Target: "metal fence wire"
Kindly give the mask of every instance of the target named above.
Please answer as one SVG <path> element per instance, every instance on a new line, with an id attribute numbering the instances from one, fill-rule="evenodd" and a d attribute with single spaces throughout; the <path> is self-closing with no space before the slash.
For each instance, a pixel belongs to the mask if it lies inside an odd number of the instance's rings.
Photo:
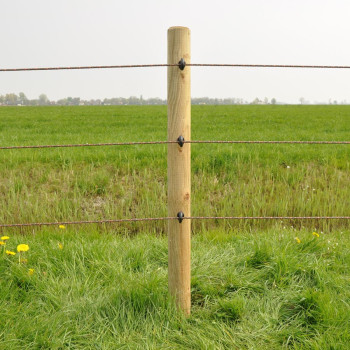
<path id="1" fill-rule="evenodd" d="M 40 67 L 18 68 L 0 68 L 0 72 L 8 72 L 31 71 L 45 71 L 68 70 L 82 70 L 105 69 L 142 68 L 169 67 L 180 67 L 184 66 L 195 67 L 222 67 L 245 68 L 285 68 L 308 69 L 350 69 L 350 66 L 342 65 L 292 65 L 270 64 L 227 64 L 193 63 L 185 63 L 183 60 L 181 63 L 167 64 L 145 64 L 123 65 L 103 65 L 81 66 L 72 66 L 50 67 Z"/>
<path id="2" fill-rule="evenodd" d="M 77 221 L 45 222 L 19 223 L 0 223 L 0 228 L 16 228 L 66 225 L 99 224 L 107 224 L 137 222 L 154 221 L 177 220 L 181 223 L 184 220 L 349 220 L 350 216 L 187 216 L 180 217 L 136 218 L 120 219 L 85 220 Z M 182 60 L 180 62 L 172 64 L 145 64 L 123 65 L 77 66 L 45 67 L 17 68 L 0 68 L 0 72 L 16 72 L 39 71 L 74 70 L 107 69 L 140 68 L 169 67 L 178 67 L 183 70 L 185 66 L 196 67 L 222 67 L 245 68 L 285 68 L 308 69 L 350 69 L 350 66 L 338 65 L 291 65 L 269 64 L 229 64 L 187 63 Z M 334 141 L 270 140 L 181 140 L 182 144 L 285 144 L 303 144 L 326 145 L 349 145 L 350 141 Z M 126 142 L 95 143 L 75 144 L 35 145 L 0 146 L 0 150 L 36 149 L 57 148 L 91 147 L 114 146 L 143 145 L 170 144 L 179 143 L 179 139 L 174 141 L 148 141 Z"/>
<path id="3" fill-rule="evenodd" d="M 139 145 L 147 145 L 166 144 L 170 144 L 179 143 L 179 141 L 139 141 L 135 142 L 125 142 L 103 143 L 67 144 L 45 145 L 30 145 L 8 146 L 0 146 L 0 150 L 30 149 L 53 148 L 63 148 L 86 147 L 116 146 Z M 275 141 L 255 140 L 191 140 L 187 141 L 185 140 L 181 143 L 186 144 L 316 144 L 320 145 L 325 144 L 338 144 L 336 145 L 345 144 L 350 144 L 350 141 L 295 141 L 279 140 Z"/>
<path id="4" fill-rule="evenodd" d="M 187 217 L 181 217 L 181 219 L 178 217 L 136 218 L 122 219 L 89 220 L 73 221 L 49 222 L 20 223 L 8 224 L 0 224 L 0 228 L 12 228 L 35 227 L 48 226 L 71 225 L 100 224 L 109 224 L 122 223 L 158 221 L 177 220 L 180 222 L 183 220 L 349 220 L 350 216 L 219 216 L 189 216 Z"/>

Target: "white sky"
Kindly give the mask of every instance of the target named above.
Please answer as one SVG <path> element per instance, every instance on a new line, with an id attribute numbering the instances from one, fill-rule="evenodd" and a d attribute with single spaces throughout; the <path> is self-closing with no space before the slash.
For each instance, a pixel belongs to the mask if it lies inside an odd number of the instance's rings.
<path id="1" fill-rule="evenodd" d="M 166 63 L 167 41 L 167 28 L 178 25 L 190 27 L 192 36 L 192 63 L 237 63 L 350 65 L 350 0 L 344 0 L 191 0 L 149 0 L 145 1 L 79 0 L 0 0 L 0 68 L 57 66 Z M 274 97 L 279 101 L 296 103 L 301 96 L 310 101 L 350 100 L 350 70 L 251 69 L 233 68 L 204 68 L 192 67 L 192 97 L 239 97 L 250 101 L 255 98 Z M 23 91 L 29 98 L 36 98 L 41 93 L 46 93 L 51 100 L 69 96 L 87 98 L 122 97 L 137 96 L 166 98 L 166 68 L 81 71 L 31 72 L 0 73 L 0 94 Z"/>

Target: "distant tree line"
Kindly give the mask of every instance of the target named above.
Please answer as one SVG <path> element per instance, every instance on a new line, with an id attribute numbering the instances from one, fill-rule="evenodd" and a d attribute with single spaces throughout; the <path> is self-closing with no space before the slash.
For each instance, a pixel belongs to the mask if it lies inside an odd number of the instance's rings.
<path id="1" fill-rule="evenodd" d="M 20 92 L 19 94 L 11 93 L 3 95 L 0 95 L 0 106 L 42 106 L 57 105 L 66 106 L 89 105 L 167 105 L 167 99 L 155 98 L 144 99 L 141 95 L 140 97 L 132 96 L 128 98 L 116 97 L 112 98 L 84 100 L 79 97 L 68 97 L 55 101 L 48 98 L 46 94 L 40 94 L 37 99 L 28 99 L 24 93 Z M 282 102 L 278 102 L 275 98 L 269 100 L 266 96 L 264 99 L 255 98 L 253 101 L 248 101 L 241 98 L 217 98 L 202 97 L 198 98 L 192 98 L 192 105 L 231 105 L 254 104 L 270 105 L 279 104 L 286 104 Z M 348 104 L 346 100 L 338 101 L 330 99 L 328 102 L 314 102 L 313 104 Z M 298 99 L 300 104 L 312 104 L 304 98 L 302 97 Z"/>
<path id="2" fill-rule="evenodd" d="M 50 100 L 45 94 L 41 94 L 37 99 L 28 99 L 24 93 L 20 92 L 18 95 L 14 93 L 4 94 L 6 95 L 0 95 L 0 105 L 9 106 L 41 106 L 58 105 L 67 106 L 90 105 L 157 105 L 166 104 L 166 100 L 158 98 L 143 99 L 142 96 L 138 98 L 133 96 L 128 98 L 115 98 L 96 99 L 84 100 L 79 97 L 69 97 L 57 100 L 58 101 Z"/>
<path id="3" fill-rule="evenodd" d="M 96 99 L 84 100 L 79 97 L 69 97 L 57 100 L 58 101 L 50 100 L 45 94 L 41 94 L 37 99 L 28 99 L 24 93 L 20 92 L 18 95 L 14 93 L 4 94 L 6 95 L 0 95 L 0 105 L 7 106 L 41 106 L 58 105 L 67 106 L 90 105 L 164 105 L 168 102 L 159 98 L 155 98 L 143 99 L 143 96 L 138 97 L 132 96 L 128 98 L 124 98 L 118 97 L 114 98 Z"/>
<path id="4" fill-rule="evenodd" d="M 155 98 L 144 99 L 141 95 L 140 97 L 132 96 L 128 98 L 117 97 L 113 98 L 97 99 L 84 100 L 79 97 L 69 97 L 57 100 L 58 101 L 51 100 L 44 94 L 39 95 L 38 99 L 28 99 L 24 93 L 20 92 L 19 94 L 11 93 L 3 95 L 0 95 L 0 106 L 47 106 L 51 105 L 66 106 L 91 105 L 167 105 L 167 99 Z M 202 97 L 198 98 L 192 98 L 192 105 L 237 105 L 248 104 L 265 105 L 286 104 L 282 102 L 277 102 L 276 98 L 269 99 L 266 97 L 263 99 L 256 98 L 250 102 L 241 98 L 217 98 Z M 328 104 L 347 104 L 346 100 L 338 102 L 335 100 L 329 99 Z M 300 104 L 309 104 L 311 103 L 302 97 L 298 99 Z M 327 104 L 327 102 L 316 102 L 313 104 Z"/>
<path id="5" fill-rule="evenodd" d="M 167 99 L 155 98 L 144 99 L 141 95 L 140 97 L 132 96 L 128 98 L 117 97 L 113 98 L 97 99 L 84 100 L 79 97 L 68 97 L 55 101 L 48 98 L 46 94 L 42 94 L 36 99 L 29 99 L 22 91 L 18 94 L 12 93 L 0 95 L 0 106 L 47 106 L 52 105 L 67 106 L 90 105 L 167 105 Z M 241 98 L 216 98 L 203 97 L 199 98 L 192 98 L 192 105 L 229 105 L 236 104 L 240 105 L 243 104 L 276 104 L 277 102 L 275 98 L 273 98 L 269 101 L 266 97 L 262 100 L 256 97 L 253 101 L 249 102 Z"/>

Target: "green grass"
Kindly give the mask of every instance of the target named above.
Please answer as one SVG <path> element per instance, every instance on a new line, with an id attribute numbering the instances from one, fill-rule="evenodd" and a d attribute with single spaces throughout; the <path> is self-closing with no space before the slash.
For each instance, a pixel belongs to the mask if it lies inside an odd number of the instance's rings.
<path id="1" fill-rule="evenodd" d="M 1 277 L 0 302 L 0 349 L 252 349 L 347 349 L 350 344 L 349 326 L 350 318 L 350 254 L 349 231 L 325 233 L 316 238 L 308 231 L 270 231 L 253 234 L 217 231 L 204 232 L 194 236 L 192 252 L 192 315 L 187 319 L 177 312 L 167 293 L 167 238 L 141 234 L 133 237 L 99 234 L 87 229 L 53 233 L 49 231 L 32 235 L 11 237 L 7 246 L 13 248 L 19 243 L 29 243 L 30 249 L 26 255 L 28 263 L 19 265 L 16 257 L 0 258 Z M 28 273 L 29 268 L 36 269 L 32 277 Z M 296 233 L 301 241 L 299 245 L 294 238 Z M 58 247 L 59 243 L 63 244 L 62 251 Z"/>
<path id="2" fill-rule="evenodd" d="M 1 233 L 11 236 L 6 246 L 14 251 L 18 243 L 28 243 L 31 249 L 26 254 L 27 263 L 18 264 L 18 256 L 0 257 L 0 349 L 312 349 L 348 349 L 350 345 L 349 327 L 350 323 L 350 233 L 348 221 L 293 221 L 263 222 L 196 221 L 192 223 L 192 316 L 186 319 L 177 311 L 167 293 L 167 253 L 166 222 L 69 227 L 65 230 L 50 228 L 3 229 Z M 0 223 L 166 216 L 166 145 L 114 147 L 0 151 Z M 218 215 L 303 215 L 349 216 L 350 203 L 350 147 L 346 145 L 192 145 L 192 215 Z M 0 107 L 0 145 L 80 143 L 166 140 L 166 107 L 124 107 Z M 350 106 L 194 106 L 192 112 L 192 140 L 350 140 Z M 34 268 L 34 275 L 29 275 L 28 268 Z M 313 230 L 320 234 L 319 238 L 312 235 Z"/>
<path id="3" fill-rule="evenodd" d="M 102 218 L 145 217 L 166 216 L 166 145 L 138 146 L 29 150 L 8 150 L 0 152 L 0 209 L 0 222 L 17 222 L 63 220 L 90 220 Z M 346 145 L 236 145 L 192 145 L 192 214 L 198 216 L 276 216 L 290 216 L 347 215 L 350 202 L 350 147 Z M 0 145 L 80 143 L 155 140 L 166 140 L 166 107 L 82 107 L 0 108 Z M 206 140 L 350 140 L 350 107 L 343 106 L 194 106 L 192 116 L 192 138 Z M 216 227 L 252 229 L 274 227 L 274 222 L 235 222 L 219 223 L 206 221 L 193 223 L 194 231 Z M 293 222 L 288 225 L 325 229 L 342 228 L 347 222 Z M 151 224 L 145 228 L 161 233 L 165 232 L 167 223 Z M 136 224 L 126 229 L 137 232 L 146 226 Z M 117 226 L 111 227 L 119 232 L 124 229 Z"/>

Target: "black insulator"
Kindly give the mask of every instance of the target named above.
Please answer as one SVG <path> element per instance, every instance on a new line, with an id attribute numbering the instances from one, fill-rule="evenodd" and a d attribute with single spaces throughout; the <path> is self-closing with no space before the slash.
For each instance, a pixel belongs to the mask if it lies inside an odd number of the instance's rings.
<path id="1" fill-rule="evenodd" d="M 184 214 L 181 210 L 180 213 L 179 211 L 177 215 L 179 223 L 182 223 L 183 220 L 185 215 Z"/>
<path id="2" fill-rule="evenodd" d="M 180 70 L 184 70 L 184 69 L 186 65 L 186 63 L 184 59 L 182 57 L 181 59 L 178 63 L 178 65 L 180 69 Z"/>
<path id="3" fill-rule="evenodd" d="M 180 147 L 183 147 L 185 140 L 183 136 L 181 135 L 180 135 L 177 140 L 178 143 Z"/>

